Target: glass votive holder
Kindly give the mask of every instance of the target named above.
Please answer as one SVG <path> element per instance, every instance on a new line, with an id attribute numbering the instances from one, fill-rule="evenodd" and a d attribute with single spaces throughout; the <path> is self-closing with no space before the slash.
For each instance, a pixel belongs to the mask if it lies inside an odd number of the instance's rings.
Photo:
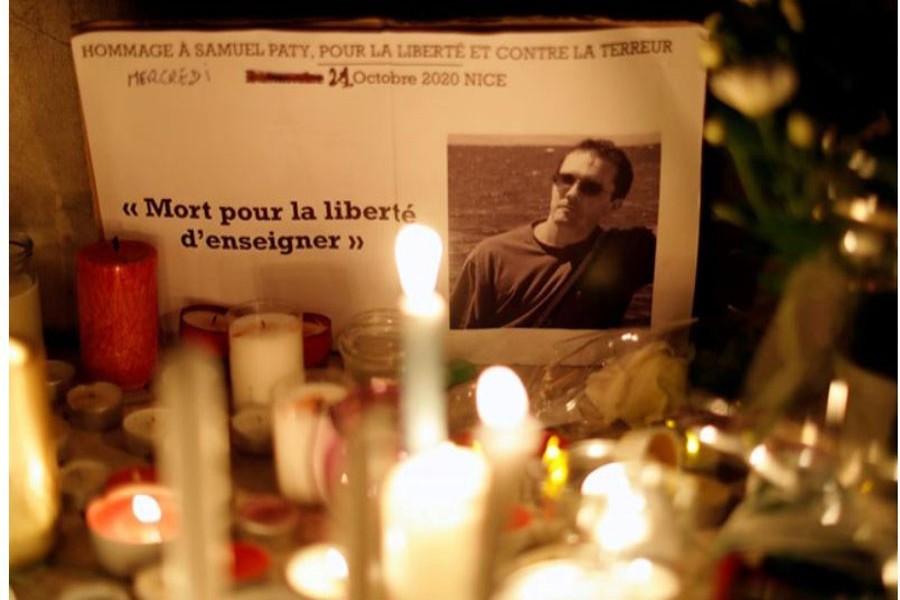
<path id="1" fill-rule="evenodd" d="M 391 309 L 376 309 L 361 313 L 353 317 L 338 338 L 338 347 L 342 357 L 345 370 L 358 382 L 367 384 L 373 379 L 386 379 L 395 381 L 399 379 L 403 359 L 402 330 L 402 319 L 399 311 Z"/>

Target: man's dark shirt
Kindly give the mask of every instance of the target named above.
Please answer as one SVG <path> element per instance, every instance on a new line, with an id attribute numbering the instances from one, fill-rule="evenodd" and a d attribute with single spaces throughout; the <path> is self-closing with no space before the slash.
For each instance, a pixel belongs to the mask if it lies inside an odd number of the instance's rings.
<path id="1" fill-rule="evenodd" d="M 603 230 L 598 228 L 584 241 L 562 248 L 547 247 L 535 238 L 532 223 L 482 240 L 467 258 L 451 295 L 450 314 L 452 328 L 537 327 L 599 329 L 619 326 L 635 291 L 652 281 L 656 241 L 653 233 L 645 228 Z M 546 312 L 588 253 L 592 257 L 574 284 L 548 316 Z"/>

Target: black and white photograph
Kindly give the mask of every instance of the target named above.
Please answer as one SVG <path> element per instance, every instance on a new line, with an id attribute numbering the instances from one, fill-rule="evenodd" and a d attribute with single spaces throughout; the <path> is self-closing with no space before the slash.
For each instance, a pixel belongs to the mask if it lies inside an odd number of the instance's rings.
<path id="1" fill-rule="evenodd" d="M 658 133 L 609 136 L 592 133 L 578 136 L 451 136 L 448 141 L 448 182 L 450 301 L 450 329 L 525 328 L 592 329 L 650 325 L 660 192 L 661 143 Z"/>

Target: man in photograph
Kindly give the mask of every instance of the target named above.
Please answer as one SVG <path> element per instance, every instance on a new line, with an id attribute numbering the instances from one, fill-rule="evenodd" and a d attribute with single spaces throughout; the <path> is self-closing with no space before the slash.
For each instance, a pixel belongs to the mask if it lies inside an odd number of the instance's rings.
<path id="1" fill-rule="evenodd" d="M 588 139 L 573 147 L 561 161 L 551 183 L 549 211 L 545 219 L 518 227 L 482 240 L 467 257 L 451 294 L 450 315 L 452 328 L 538 327 L 580 329 L 600 329 L 620 326 L 634 293 L 653 280 L 656 239 L 652 231 L 644 227 L 625 229 L 603 229 L 604 221 L 622 205 L 631 187 L 633 176 L 632 165 L 626 154 L 611 141 Z"/>

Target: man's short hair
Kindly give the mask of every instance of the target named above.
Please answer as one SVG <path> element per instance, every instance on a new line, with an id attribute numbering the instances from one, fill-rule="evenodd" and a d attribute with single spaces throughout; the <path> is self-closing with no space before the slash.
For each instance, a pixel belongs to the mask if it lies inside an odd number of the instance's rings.
<path id="1" fill-rule="evenodd" d="M 585 139 L 568 151 L 564 156 L 557 167 L 557 174 L 563 162 L 568 156 L 577 151 L 585 151 L 593 153 L 598 157 L 612 163 L 616 168 L 616 173 L 612 200 L 624 198 L 630 190 L 633 180 L 633 168 L 630 160 L 623 150 L 616 146 L 612 141 L 604 139 Z"/>

